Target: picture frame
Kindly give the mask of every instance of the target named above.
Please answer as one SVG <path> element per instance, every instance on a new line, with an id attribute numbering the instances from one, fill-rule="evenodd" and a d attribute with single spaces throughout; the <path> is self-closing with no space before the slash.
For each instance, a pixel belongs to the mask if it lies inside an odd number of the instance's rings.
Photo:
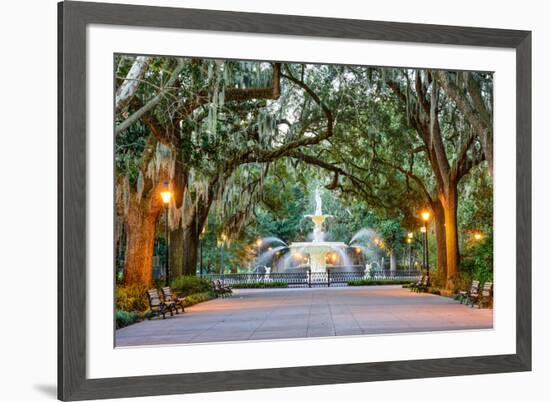
<path id="1" fill-rule="evenodd" d="M 526 31 L 311 17 L 128 5 L 76 2 L 60 2 L 58 6 L 58 399 L 63 400 L 76 400 L 175 394 L 314 385 L 527 371 L 531 369 L 531 32 Z M 86 277 L 86 212 L 87 175 L 93 173 L 87 171 L 86 95 L 87 27 L 92 24 L 215 31 L 330 38 L 503 48 L 515 50 L 516 56 L 516 354 L 327 365 L 192 373 L 92 379 L 87 378 Z"/>

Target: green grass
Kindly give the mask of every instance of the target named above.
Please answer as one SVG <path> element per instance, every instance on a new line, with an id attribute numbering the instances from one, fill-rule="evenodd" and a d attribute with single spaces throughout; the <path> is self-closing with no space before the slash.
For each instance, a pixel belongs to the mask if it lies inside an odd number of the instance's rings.
<path id="1" fill-rule="evenodd" d="M 243 283 L 231 284 L 230 287 L 233 288 L 237 289 L 242 288 L 240 289 L 261 288 L 284 288 L 288 287 L 288 283 L 287 282 L 279 281 L 273 281 L 275 282 L 255 283 Z"/>
<path id="2" fill-rule="evenodd" d="M 349 281 L 348 284 L 350 286 L 368 286 L 389 285 L 406 285 L 410 284 L 413 280 L 374 280 L 364 279 L 362 280 L 357 280 Z"/>

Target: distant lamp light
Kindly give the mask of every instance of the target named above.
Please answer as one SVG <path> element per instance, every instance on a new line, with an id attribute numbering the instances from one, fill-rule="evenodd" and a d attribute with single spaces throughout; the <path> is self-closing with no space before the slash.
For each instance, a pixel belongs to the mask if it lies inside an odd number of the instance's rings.
<path id="1" fill-rule="evenodd" d="M 479 232 L 475 232 L 474 235 L 474 239 L 478 241 L 482 239 L 483 238 L 483 234 Z"/>
<path id="2" fill-rule="evenodd" d="M 427 232 L 426 231 L 426 226 L 425 228 L 424 226 L 420 228 L 420 231 L 423 233 Z"/>
<path id="3" fill-rule="evenodd" d="M 411 238 L 407 238 L 407 240 L 406 240 L 408 244 L 411 244 L 412 240 Z"/>
<path id="4" fill-rule="evenodd" d="M 407 237 L 409 238 L 407 239 L 412 239 L 414 235 L 414 233 L 412 232 L 408 232 Z"/>
<path id="5" fill-rule="evenodd" d="M 169 182 L 165 181 L 167 182 L 164 182 L 163 189 L 160 193 L 160 195 L 164 204 L 167 205 L 170 203 L 172 197 L 172 193 L 169 188 Z"/>
<path id="6" fill-rule="evenodd" d="M 430 219 L 430 212 L 426 211 L 423 211 L 421 214 L 423 220 L 426 222 Z"/>
<path id="7" fill-rule="evenodd" d="M 356 253 L 359 254 L 361 253 L 361 249 L 358 247 L 356 247 L 355 250 Z"/>
<path id="8" fill-rule="evenodd" d="M 262 244 L 262 239 L 257 239 L 256 242 L 256 244 L 259 248 Z"/>
<path id="9" fill-rule="evenodd" d="M 268 247 L 268 251 L 272 251 L 272 247 Z"/>

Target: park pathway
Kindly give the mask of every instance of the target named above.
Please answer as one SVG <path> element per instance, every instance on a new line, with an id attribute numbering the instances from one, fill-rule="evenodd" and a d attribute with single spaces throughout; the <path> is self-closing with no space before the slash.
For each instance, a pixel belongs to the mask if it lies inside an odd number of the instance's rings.
<path id="1" fill-rule="evenodd" d="M 399 286 L 367 286 L 363 287 L 235 290 L 233 297 L 209 301 L 187 308 L 185 313 L 166 318 L 140 322 L 116 331 L 116 346 L 130 346 L 233 341 L 351 335 L 475 329 L 492 329 L 493 310 L 472 308 L 461 304 L 449 298 L 423 293 L 414 293 Z"/>

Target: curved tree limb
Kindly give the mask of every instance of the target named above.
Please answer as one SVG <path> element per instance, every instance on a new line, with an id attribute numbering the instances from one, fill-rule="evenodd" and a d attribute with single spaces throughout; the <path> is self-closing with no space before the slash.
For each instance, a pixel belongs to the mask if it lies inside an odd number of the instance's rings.
<path id="1" fill-rule="evenodd" d="M 147 71 L 152 58 L 145 56 L 138 56 L 134 61 L 124 80 L 116 92 L 115 99 L 115 112 L 120 113 L 125 110 L 139 87 L 141 80 Z"/>

